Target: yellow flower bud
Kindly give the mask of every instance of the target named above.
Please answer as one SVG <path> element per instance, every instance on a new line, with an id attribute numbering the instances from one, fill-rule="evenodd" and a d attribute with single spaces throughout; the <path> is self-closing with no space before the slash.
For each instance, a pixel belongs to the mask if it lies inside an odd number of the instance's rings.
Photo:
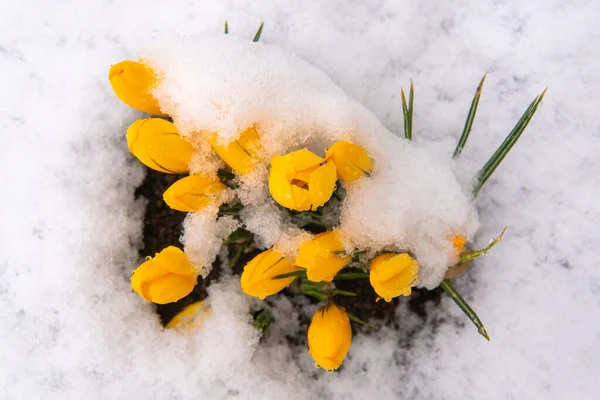
<path id="1" fill-rule="evenodd" d="M 398 254 L 396 253 L 384 253 L 374 258 L 370 263 L 370 282 L 376 293 L 388 303 L 393 298 L 401 295 L 408 296 L 411 294 L 411 287 L 415 287 L 419 266 L 418 262 L 409 255 L 405 253 Z"/>
<path id="2" fill-rule="evenodd" d="M 337 179 L 336 169 L 332 162 L 320 165 L 325 160 L 306 149 L 302 149 L 283 156 L 276 156 L 272 159 L 269 177 L 269 191 L 276 202 L 287 208 L 299 211 L 314 210 L 323 205 L 329 200 L 335 188 L 335 183 Z"/>
<path id="3" fill-rule="evenodd" d="M 332 160 L 336 167 L 338 176 L 342 181 L 351 182 L 371 173 L 374 167 L 371 160 L 363 148 L 356 144 L 346 141 L 338 141 L 329 148 L 326 152 L 326 160 Z"/>
<path id="4" fill-rule="evenodd" d="M 257 160 L 262 150 L 258 133 L 255 128 L 250 127 L 237 139 L 224 146 L 217 144 L 217 134 L 211 138 L 212 147 L 222 160 L 237 173 L 244 174 L 251 172 L 255 168 Z"/>
<path id="5" fill-rule="evenodd" d="M 317 310 L 308 329 L 308 340 L 309 352 L 315 361 L 315 367 L 320 367 L 330 371 L 337 369 L 342 363 L 351 345 L 352 337 L 352 333 L 349 319 L 347 314 L 344 309 L 332 303 Z"/>
<path id="6" fill-rule="evenodd" d="M 166 173 L 177 174 L 181 174 L 189 172 L 188 165 L 193 153 L 193 148 L 191 144 L 180 136 L 175 125 L 169 121 L 159 118 L 148 118 L 137 120 L 127 129 L 127 141 L 130 152 L 140 160 L 145 165 L 155 170 Z"/>
<path id="7" fill-rule="evenodd" d="M 290 284 L 296 277 L 280 279 L 273 279 L 273 277 L 298 270 L 299 268 L 292 265 L 292 263 L 280 253 L 272 249 L 270 249 L 261 253 L 252 259 L 244 268 L 241 278 L 241 287 L 244 293 L 261 299 L 279 292 Z"/>
<path id="8" fill-rule="evenodd" d="M 133 290 L 146 300 L 159 304 L 164 304 L 174 302 L 188 295 L 193 289 L 197 281 L 197 272 L 191 265 L 187 257 L 182 250 L 173 246 L 170 246 L 164 249 L 153 258 L 150 258 L 139 266 L 133 273 L 131 279 L 131 283 Z"/>
<path id="9" fill-rule="evenodd" d="M 163 197 L 166 204 L 171 208 L 179 211 L 188 212 L 195 212 L 200 210 L 208 205 L 217 201 L 217 194 L 226 189 L 226 186 L 216 177 L 210 177 L 199 174 L 185 177 L 177 181 L 173 184 L 164 192 Z"/>
<path id="10" fill-rule="evenodd" d="M 461 235 L 457 235 L 452 238 L 453 247 L 457 250 L 457 255 L 460 255 L 464 249 L 466 243 L 466 239 Z"/>
<path id="11" fill-rule="evenodd" d="M 152 96 L 151 92 L 158 84 L 157 78 L 153 70 L 142 63 L 134 61 L 123 61 L 112 66 L 109 72 L 109 78 L 112 88 L 119 99 L 129 106 L 138 110 L 148 113 L 162 116 L 164 115 L 160 110 L 157 100 Z"/>
<path id="12" fill-rule="evenodd" d="M 314 236 L 313 239 L 304 242 L 300 247 L 295 263 L 299 267 L 306 269 L 307 273 L 307 277 L 310 281 L 317 282 L 325 281 L 330 283 L 337 273 L 343 268 L 352 260 L 351 256 L 340 254 L 344 252 L 344 248 L 340 240 L 339 234 L 335 232 L 325 232 Z"/>
<path id="13" fill-rule="evenodd" d="M 181 331 L 192 331 L 201 328 L 204 322 L 211 314 L 211 308 L 207 301 L 198 301 L 187 306 L 168 322 L 165 328 L 170 329 L 175 329 Z"/>

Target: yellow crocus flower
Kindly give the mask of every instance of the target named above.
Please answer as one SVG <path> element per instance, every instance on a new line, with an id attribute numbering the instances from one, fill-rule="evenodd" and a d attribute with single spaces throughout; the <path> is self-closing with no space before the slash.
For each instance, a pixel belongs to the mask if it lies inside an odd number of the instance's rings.
<path id="1" fill-rule="evenodd" d="M 163 116 L 157 101 L 150 92 L 157 86 L 158 81 L 156 75 L 152 69 L 145 64 L 135 61 L 126 60 L 112 66 L 109 72 L 109 80 L 114 91 L 119 99 L 129 106 L 138 110 L 148 113 Z"/>
<path id="2" fill-rule="evenodd" d="M 270 249 L 261 253 L 252 259 L 244 268 L 241 278 L 241 287 L 244 293 L 258 298 L 262 300 L 266 297 L 277 293 L 289 285 L 296 277 L 280 279 L 272 279 L 276 276 L 299 270 L 299 268 L 294 266 L 291 262 L 280 253 L 272 249 Z"/>
<path id="3" fill-rule="evenodd" d="M 217 145 L 217 134 L 211 138 L 211 145 L 220 158 L 233 170 L 239 174 L 246 174 L 252 171 L 255 167 L 258 159 L 262 150 L 258 133 L 254 127 L 250 127 L 237 139 L 226 145 Z"/>
<path id="4" fill-rule="evenodd" d="M 216 203 L 218 193 L 228 188 L 216 177 L 210 177 L 200 174 L 188 176 L 178 180 L 167 189 L 163 194 L 163 198 L 166 204 L 171 208 L 179 211 L 188 212 L 195 212 L 200 210 L 212 203 Z"/>
<path id="5" fill-rule="evenodd" d="M 352 333 L 349 319 L 347 314 L 343 308 L 331 303 L 330 304 L 318 309 L 313 316 L 311 323 L 308 329 L 308 340 L 309 352 L 315 361 L 315 367 L 320 367 L 329 371 L 339 368 L 347 354 L 351 345 L 352 339 Z"/>
<path id="6" fill-rule="evenodd" d="M 374 167 L 372 162 L 368 155 L 362 147 L 356 144 L 346 141 L 338 141 L 329 148 L 326 152 L 326 160 L 332 160 L 336 167 L 338 176 L 342 181 L 351 182 L 371 173 Z"/>
<path id="7" fill-rule="evenodd" d="M 344 252 L 344 248 L 340 240 L 339 234 L 335 232 L 326 232 L 316 235 L 310 240 L 304 242 L 300 247 L 295 263 L 299 267 L 306 269 L 308 280 L 315 282 L 331 282 L 337 273 L 348 264 L 352 260 L 351 256 L 340 254 Z"/>
<path id="8" fill-rule="evenodd" d="M 169 121 L 159 118 L 148 118 L 137 120 L 127 129 L 127 141 L 130 152 L 140 160 L 145 165 L 155 170 L 166 173 L 177 174 L 189 173 L 189 169 L 188 165 L 193 153 L 193 148 L 191 144 L 180 136 L 175 125 Z"/>
<path id="9" fill-rule="evenodd" d="M 287 208 L 299 211 L 314 210 L 323 205 L 329 200 L 335 188 L 335 183 L 337 179 L 336 169 L 333 163 L 329 162 L 321 165 L 325 160 L 305 148 L 282 156 L 273 156 L 269 178 L 269 191 L 276 202 Z"/>
<path id="10" fill-rule="evenodd" d="M 204 322 L 211 314 L 211 308 L 207 301 L 198 301 L 187 306 L 174 317 L 166 325 L 166 329 L 173 329 L 181 331 L 190 331 L 201 328 Z"/>
<path id="11" fill-rule="evenodd" d="M 388 303 L 393 298 L 401 295 L 408 296 L 411 294 L 411 288 L 415 286 L 419 267 L 418 262 L 406 253 L 384 253 L 374 258 L 370 263 L 370 282 L 376 293 Z"/>
<path id="12" fill-rule="evenodd" d="M 193 289 L 197 281 L 197 272 L 191 265 L 187 257 L 182 250 L 174 246 L 170 246 L 164 249 L 153 258 L 150 258 L 139 266 L 133 273 L 131 280 L 131 284 L 134 291 L 147 301 L 153 302 L 159 304 L 164 304 L 174 302 L 188 295 Z"/>

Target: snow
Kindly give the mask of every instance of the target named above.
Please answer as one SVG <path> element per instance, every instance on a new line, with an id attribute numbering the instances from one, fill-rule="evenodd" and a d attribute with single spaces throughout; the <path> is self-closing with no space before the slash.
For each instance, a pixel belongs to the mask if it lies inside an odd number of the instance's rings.
<path id="1" fill-rule="evenodd" d="M 449 398 L 595 398 L 599 368 L 595 355 L 600 353 L 600 273 L 597 267 L 598 231 L 600 124 L 597 118 L 600 50 L 596 45 L 600 32 L 595 22 L 600 6 L 592 1 L 417 2 L 372 0 L 363 2 L 275 2 L 245 1 L 177 3 L 124 1 L 107 6 L 106 2 L 6 3 L 0 20 L 0 77 L 5 94 L 0 101 L 0 116 L 4 153 L 0 162 L 4 196 L 0 232 L 0 399 L 205 398 Z M 220 32 L 226 18 L 232 32 L 251 38 L 261 20 L 266 22 L 261 42 L 279 44 L 326 72 L 344 91 L 371 110 L 389 131 L 403 132 L 399 88 L 413 78 L 416 88 L 414 134 L 417 147 L 426 139 L 438 141 L 440 150 L 450 151 L 460 133 L 475 86 L 485 71 L 489 72 L 472 135 L 463 153 L 474 166 L 482 165 L 536 94 L 549 85 L 549 94 L 525 134 L 481 192 L 477 204 L 481 224 L 475 242 L 483 246 L 506 225 L 510 227 L 501 243 L 455 284 L 482 318 L 493 341 L 485 342 L 447 297 L 438 308 L 430 304 L 424 319 L 409 311 L 407 301 L 399 302 L 396 326 L 380 328 L 369 335 L 357 334 L 341 371 L 330 375 L 314 369 L 305 344 L 289 345 L 285 336 L 304 336 L 311 306 L 297 310 L 282 296 L 271 301 L 277 323 L 268 337 L 260 341 L 248 324 L 248 312 L 258 305 L 235 289 L 238 283 L 226 277 L 208 289 L 213 314 L 197 337 L 162 330 L 152 307 L 130 291 L 128 277 L 138 262 L 144 204 L 132 195 L 144 172 L 127 152 L 124 134 L 127 126 L 142 115 L 124 107 L 111 92 L 106 77 L 109 64 L 133 56 L 153 38 L 172 33 Z"/>
<path id="2" fill-rule="evenodd" d="M 205 145 L 216 133 L 221 144 L 225 145 L 236 139 L 250 127 L 256 128 L 266 155 L 256 162 L 261 168 L 249 179 L 239 179 L 242 204 L 255 205 L 244 212 L 248 227 L 266 247 L 277 246 L 293 258 L 304 235 L 290 223 L 272 222 L 280 213 L 264 203 L 274 203 L 265 186 L 267 170 L 272 158 L 306 147 L 321 155 L 336 141 L 349 140 L 362 146 L 377 166 L 368 178 L 344 185 L 347 193 L 343 203 L 339 228 L 346 240 L 357 248 L 375 254 L 382 251 L 411 251 L 419 261 L 418 285 L 431 289 L 439 286 L 449 266 L 456 262 L 456 252 L 452 245 L 452 237 L 458 235 L 472 240 L 478 226 L 477 214 L 471 201 L 471 184 L 461 187 L 452 170 L 462 170 L 451 159 L 451 153 L 428 150 L 425 141 L 420 148 L 388 131 L 368 109 L 346 95 L 328 76 L 300 58 L 276 45 L 253 42 L 249 39 L 220 33 L 212 35 L 170 36 L 155 41 L 139 56 L 161 79 L 153 91 L 162 111 L 171 116 L 180 133 L 200 149 L 194 157 L 199 160 L 211 160 L 210 150 Z M 219 251 L 215 237 L 210 235 L 210 220 L 215 218 L 215 212 L 209 208 L 204 224 L 186 224 L 183 238 L 186 254 L 207 276 Z M 199 172 L 214 171 L 213 162 L 193 165 Z M 295 232 L 297 239 L 298 246 L 287 245 Z M 461 181 L 473 180 L 472 175 Z"/>

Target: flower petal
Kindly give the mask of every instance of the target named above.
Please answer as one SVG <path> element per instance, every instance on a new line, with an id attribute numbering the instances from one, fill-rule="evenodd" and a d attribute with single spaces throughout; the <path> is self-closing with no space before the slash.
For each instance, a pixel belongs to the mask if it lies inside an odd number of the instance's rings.
<path id="1" fill-rule="evenodd" d="M 335 165 L 329 162 L 319 167 L 310 175 L 309 186 L 309 194 L 312 205 L 312 210 L 316 210 L 320 206 L 324 205 L 331 197 L 332 194 L 335 189 L 335 184 L 337 179 L 337 175 Z"/>
<path id="2" fill-rule="evenodd" d="M 216 202 L 216 195 L 227 187 L 216 177 L 212 178 L 199 174 L 185 177 L 177 181 L 166 190 L 163 195 L 163 199 L 170 208 L 180 211 L 187 212 L 195 212 L 200 210 L 212 203 Z"/>
<path id="3" fill-rule="evenodd" d="M 139 62 L 133 61 L 123 61 L 112 66 L 109 72 L 109 78 L 112 88 L 119 99 L 129 106 L 138 110 L 155 115 L 164 116 L 159 107 L 157 101 L 150 92 L 157 86 L 157 77 L 151 68 Z"/>
<path id="4" fill-rule="evenodd" d="M 193 153 L 193 148 L 190 143 L 180 136 L 174 124 L 161 118 L 149 118 L 136 120 L 127 130 L 127 140 L 129 149 L 133 155 L 137 157 L 142 163 L 151 168 L 164 173 L 181 174 L 189 172 L 188 165 Z"/>
<path id="5" fill-rule="evenodd" d="M 246 130 L 238 139 L 233 141 L 226 145 L 217 145 L 218 136 L 214 135 L 211 139 L 211 145 L 215 151 L 223 161 L 237 173 L 244 174 L 251 172 L 255 168 L 257 160 L 261 150 L 260 139 L 256 130 L 251 127 Z"/>
<path id="6" fill-rule="evenodd" d="M 346 141 L 338 141 L 329 148 L 326 153 L 326 158 L 333 161 L 337 169 L 338 176 L 342 181 L 351 182 L 371 173 L 374 167 L 372 162 L 368 155 L 362 147 L 356 144 Z"/>

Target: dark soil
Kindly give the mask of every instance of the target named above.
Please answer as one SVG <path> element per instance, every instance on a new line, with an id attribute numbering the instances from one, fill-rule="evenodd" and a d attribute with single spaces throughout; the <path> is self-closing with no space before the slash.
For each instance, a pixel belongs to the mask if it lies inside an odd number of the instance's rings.
<path id="1" fill-rule="evenodd" d="M 181 176 L 165 174 L 148 169 L 146 177 L 142 184 L 135 192 L 136 197 L 146 198 L 148 202 L 144 218 L 143 247 L 140 251 L 141 258 L 160 252 L 164 248 L 170 245 L 182 247 L 179 241 L 182 231 L 182 223 L 186 214 L 169 208 L 162 199 L 163 192 Z M 357 293 L 357 297 L 336 296 L 336 302 L 361 319 L 365 321 L 375 318 L 382 320 L 385 324 L 393 324 L 396 308 L 399 301 L 408 301 L 409 309 L 425 320 L 426 316 L 426 304 L 430 302 L 436 305 L 440 303 L 441 289 L 430 291 L 418 289 L 413 290 L 413 294 L 408 298 L 395 299 L 387 304 L 384 300 L 376 302 L 377 296 L 371 287 L 367 279 L 355 279 L 357 280 L 336 281 L 337 288 Z M 156 306 L 156 310 L 164 325 L 186 306 L 207 296 L 207 289 L 211 281 L 218 279 L 221 268 L 217 264 L 206 279 L 200 279 L 192 293 L 175 303 Z M 235 273 L 241 273 L 244 265 L 259 252 L 248 247 L 232 268 Z M 235 244 L 228 245 L 231 258 L 236 254 L 237 248 Z M 287 290 L 281 293 L 290 296 L 299 296 Z"/>

